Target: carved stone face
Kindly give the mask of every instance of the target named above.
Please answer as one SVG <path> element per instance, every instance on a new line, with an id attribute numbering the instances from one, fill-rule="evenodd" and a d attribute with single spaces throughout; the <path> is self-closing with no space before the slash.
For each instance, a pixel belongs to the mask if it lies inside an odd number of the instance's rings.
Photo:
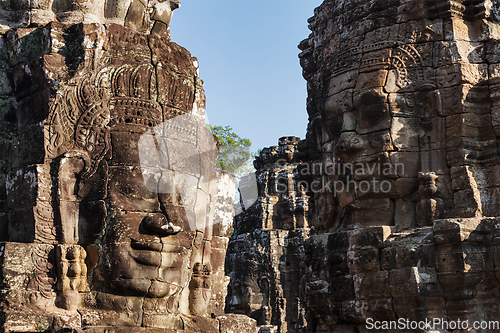
<path id="1" fill-rule="evenodd" d="M 412 43 L 397 35 L 398 27 L 394 25 L 376 29 L 367 33 L 364 40 L 358 39 L 361 28 L 352 26 L 348 28 L 352 41 L 346 42 L 351 48 L 334 55 L 337 67 L 327 82 L 328 88 L 322 114 L 324 132 L 331 140 L 325 144 L 325 162 L 335 171 L 329 173 L 331 188 L 342 207 L 353 213 L 355 223 L 362 225 L 393 225 L 395 216 L 404 204 L 408 211 L 414 212 L 418 194 L 418 172 L 436 171 L 441 174 L 447 170 L 446 161 L 433 159 L 443 147 L 444 137 L 444 121 L 437 116 L 442 108 L 440 94 L 436 84 L 436 71 L 432 66 L 433 43 Z M 425 29 L 437 28 L 430 25 Z"/>
<path id="2" fill-rule="evenodd" d="M 205 125 L 189 114 L 176 117 L 153 127 L 143 126 L 144 120 L 153 124 L 159 122 L 143 116 L 149 112 L 138 108 L 132 113 L 137 115 L 111 126 L 111 141 L 113 153 L 109 172 L 108 193 L 108 211 L 109 221 L 104 240 L 104 249 L 98 270 L 104 278 L 104 285 L 115 293 L 156 298 L 173 296 L 187 286 L 195 262 L 203 263 L 203 239 L 211 235 L 210 198 L 216 188 L 214 172 L 217 149 L 214 139 Z M 210 269 L 209 259 L 205 258 L 205 265 Z M 209 249 L 205 249 L 205 255 L 209 255 Z"/>
<path id="3" fill-rule="evenodd" d="M 133 311 L 116 300 L 129 300 L 139 307 L 147 300 L 156 304 L 145 306 L 156 317 L 158 309 L 176 316 L 181 306 L 183 314 L 202 314 L 207 308 L 211 295 L 212 260 L 211 245 L 215 212 L 220 208 L 214 207 L 221 189 L 226 189 L 215 166 L 218 151 L 213 134 L 205 127 L 203 110 L 204 94 L 191 75 L 174 73 L 165 67 L 150 64 L 150 54 L 146 51 L 146 57 L 136 62 L 106 66 L 100 69 L 83 73 L 64 95 L 66 103 L 59 103 L 53 114 L 53 123 L 47 134 L 53 144 L 47 149 L 55 156 L 64 155 L 61 165 L 60 195 L 64 242 L 89 245 L 92 278 L 90 287 L 99 308 L 115 312 Z M 65 127 L 59 124 L 69 123 L 70 107 L 76 106 L 79 116 L 73 121 L 74 131 L 62 131 Z M 102 212 L 98 215 L 87 212 L 86 202 L 97 199 Z M 113 29 L 122 30 L 126 36 L 133 36 L 143 42 L 148 39 L 143 35 L 112 24 Z M 177 47 L 156 36 L 149 40 L 160 42 L 167 48 Z M 195 74 L 194 61 L 188 57 L 188 70 Z M 65 135 L 75 141 L 55 139 Z M 96 224 L 105 226 L 96 233 Z M 218 275 L 220 263 L 214 269 Z M 127 57 L 116 57 L 121 60 Z"/>

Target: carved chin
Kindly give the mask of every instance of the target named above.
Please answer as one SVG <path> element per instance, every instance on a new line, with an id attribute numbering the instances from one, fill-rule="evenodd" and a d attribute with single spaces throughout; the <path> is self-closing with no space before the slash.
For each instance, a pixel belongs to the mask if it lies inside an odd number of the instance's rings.
<path id="1" fill-rule="evenodd" d="M 139 296 L 143 296 L 151 298 L 161 298 L 173 296 L 181 290 L 181 287 L 167 282 L 158 281 L 154 280 L 153 281 L 146 279 L 119 279 L 114 281 L 112 285 L 113 289 L 118 290 L 127 294 L 131 294 Z"/>

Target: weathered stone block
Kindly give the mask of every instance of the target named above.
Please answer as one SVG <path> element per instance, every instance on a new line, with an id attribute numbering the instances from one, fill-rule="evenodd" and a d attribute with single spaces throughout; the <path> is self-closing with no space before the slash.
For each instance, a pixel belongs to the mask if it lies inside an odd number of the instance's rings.
<path id="1" fill-rule="evenodd" d="M 150 37 L 149 44 L 152 50 L 153 62 L 156 63 L 161 60 L 162 68 L 166 71 L 180 73 L 189 77 L 196 77 L 197 63 L 194 66 L 195 58 L 193 59 L 188 51 L 182 47 L 174 43 L 168 43 L 163 37 L 156 35 L 151 35 Z M 125 29 L 122 27 L 116 26 L 116 28 Z"/>
<path id="2" fill-rule="evenodd" d="M 422 19 L 424 20 L 411 21 L 403 23 L 399 25 L 398 36 L 398 41 L 402 41 L 404 43 L 417 43 L 433 41 L 439 41 L 444 40 L 443 33 L 443 21 L 439 20 L 432 20 Z M 401 10 L 404 5 L 400 6 Z M 416 12 L 411 14 L 417 14 Z"/>
<path id="3" fill-rule="evenodd" d="M 500 62 L 500 41 L 498 40 L 493 40 L 486 43 L 485 44 L 485 58 L 489 64 L 493 64 L 498 63 Z"/>
<path id="4" fill-rule="evenodd" d="M 410 21 L 419 21 L 426 18 L 427 12 L 427 7 L 424 1 L 410 1 L 402 3 L 398 6 L 397 13 L 397 21 L 398 23 Z"/>
<path id="5" fill-rule="evenodd" d="M 95 331 L 100 333 L 106 331 L 100 329 L 99 326 L 107 326 L 116 327 L 116 332 L 126 332 L 123 327 L 127 327 L 129 331 L 131 326 L 138 326 L 138 320 L 139 322 L 138 314 L 132 313 L 117 312 L 109 311 L 104 311 L 90 310 L 84 309 L 86 310 L 81 311 L 81 316 L 82 324 L 84 328 L 76 332 L 87 332 L 84 326 L 98 326 L 94 328 L 89 327 L 91 333 Z M 141 328 L 133 328 L 135 330 Z"/>
<path id="6" fill-rule="evenodd" d="M 422 318 L 446 318 L 445 301 L 444 296 L 430 297 L 421 296 L 417 298 L 404 297 L 402 298 L 395 298 L 393 302 L 394 304 L 394 310 L 399 318 L 406 318 L 416 320 Z"/>
<path id="7" fill-rule="evenodd" d="M 8 239 L 8 214 L 6 213 L 0 213 L 0 241 L 7 241 Z"/>
<path id="8" fill-rule="evenodd" d="M 444 88 L 440 90 L 442 95 L 443 107 L 440 111 L 440 116 L 445 116 L 462 113 L 481 114 L 485 114 L 489 113 L 490 107 L 491 105 L 488 98 L 489 92 L 487 86 L 472 86 L 469 84 L 462 84 L 458 86 L 449 88 Z"/>
<path id="9" fill-rule="evenodd" d="M 368 249 L 353 251 L 348 251 L 347 256 L 349 267 L 349 271 L 351 275 L 358 274 L 365 272 L 369 272 L 381 270 L 380 269 L 379 249 Z"/>
<path id="10" fill-rule="evenodd" d="M 485 114 L 480 115 L 468 113 L 466 114 L 457 114 L 446 117 L 446 134 L 447 138 L 463 137 L 470 138 L 479 138 L 490 139 L 495 137 L 491 124 L 491 114 Z"/>
<path id="11" fill-rule="evenodd" d="M 349 238 L 350 250 L 362 249 L 366 247 L 383 248 L 386 240 L 390 236 L 392 232 L 392 228 L 388 226 L 377 226 L 375 227 L 370 227 L 362 228 L 355 230 L 349 232 Z"/>
<path id="12" fill-rule="evenodd" d="M 385 83 L 386 83 L 388 71 L 384 70 L 378 70 L 380 71 L 371 72 L 367 73 L 363 72 L 358 77 L 357 83 L 354 91 L 358 91 L 366 89 L 384 87 Z"/>
<path id="13" fill-rule="evenodd" d="M 492 39 L 496 39 L 500 38 L 500 32 L 498 24 L 485 20 L 481 20 L 470 22 L 461 19 L 457 17 L 458 18 L 451 18 L 444 21 L 444 33 L 446 40 L 478 41 L 486 42 Z"/>
<path id="14" fill-rule="evenodd" d="M 220 333 L 236 333 L 238 332 L 249 333 L 257 332 L 257 327 L 255 319 L 250 318 L 246 316 L 235 314 L 227 314 L 217 318 L 220 324 Z"/>
<path id="15" fill-rule="evenodd" d="M 12 88 L 11 83 L 7 76 L 7 72 L 5 70 L 1 70 L 0 68 L 0 95 L 1 97 L 5 97 L 11 94 L 12 92 Z"/>
<path id="16" fill-rule="evenodd" d="M 468 189 L 477 188 L 477 184 L 475 179 L 473 177 L 473 169 L 469 166 L 458 166 L 456 167 L 452 167 L 450 171 L 452 178 L 452 190 L 461 190 Z"/>
<path id="17" fill-rule="evenodd" d="M 328 95 L 330 96 L 338 93 L 344 90 L 348 89 L 352 89 L 356 86 L 359 73 L 359 70 L 353 70 L 351 71 L 347 71 L 339 75 L 336 75 L 330 78 L 329 82 Z"/>
<path id="18" fill-rule="evenodd" d="M 381 253 L 381 268 L 384 270 L 388 270 L 407 267 L 434 267 L 435 263 L 435 246 L 432 244 L 425 244 L 425 237 L 420 237 L 416 236 L 411 238 L 403 239 L 399 242 L 400 246 L 385 247 Z"/>
<path id="19" fill-rule="evenodd" d="M 347 232 L 343 232 L 339 231 L 334 233 L 330 233 L 328 237 L 328 245 L 327 245 L 329 249 L 334 249 L 334 251 L 347 250 L 349 247 L 349 233 Z"/>
<path id="20" fill-rule="evenodd" d="M 499 188 L 487 188 L 482 191 L 482 205 L 483 215 L 486 216 L 494 216 L 497 214 L 496 212 L 500 211 L 500 192 Z"/>
<path id="21" fill-rule="evenodd" d="M 49 202 L 45 201 L 37 201 L 33 207 L 16 208 L 9 211 L 9 225 L 8 229 L 10 241 L 30 243 L 35 241 L 48 244 L 54 243 L 56 239 L 56 231 L 54 223 L 54 212 Z"/>
<path id="22" fill-rule="evenodd" d="M 47 298 L 51 296 L 54 280 L 53 264 L 54 260 L 53 245 L 5 242 L 0 244 L 0 253 L 2 258 L 1 275 L 3 279 L 2 287 L 8 295 L 11 291 L 18 290 L 25 293 L 28 298 L 24 300 L 22 297 L 14 298 L 16 302 L 24 302 L 29 304 L 36 299 L 36 292 L 42 292 Z M 29 296 L 30 292 L 34 296 Z"/>
<path id="23" fill-rule="evenodd" d="M 48 48 L 50 44 L 49 40 L 47 39 L 43 29 L 33 28 L 28 28 L 26 29 L 21 29 L 11 30 L 7 37 L 8 45 L 7 43 L 10 65 L 13 67 L 22 62 L 29 62 L 29 61 L 39 57 L 48 52 Z"/>
<path id="24" fill-rule="evenodd" d="M 407 268 L 391 270 L 389 273 L 389 283 L 393 297 L 397 298 L 414 297 L 419 297 L 423 296 L 430 297 L 438 297 L 442 295 L 442 290 L 437 275 L 436 270 L 433 268 L 408 267 Z"/>
<path id="25" fill-rule="evenodd" d="M 30 206 L 36 205 L 37 200 L 46 201 L 51 201 L 52 197 L 51 188 L 52 182 L 49 168 L 50 166 L 42 164 L 32 165 L 22 169 L 18 170 L 14 173 L 8 176 L 6 182 L 7 199 L 9 207 L 14 208 Z"/>
<path id="26" fill-rule="evenodd" d="M 474 85 L 481 84 L 485 84 L 488 77 L 488 65 L 483 63 L 479 64 L 469 63 L 462 63 L 460 64 L 456 64 L 439 67 L 436 71 L 436 80 L 439 88 L 446 88 L 460 85 L 466 83 Z M 484 88 L 485 92 L 487 96 L 487 88 Z"/>
<path id="27" fill-rule="evenodd" d="M 465 218 L 463 219 L 450 219 L 436 220 L 434 223 L 434 234 L 436 244 L 438 245 L 459 244 L 465 241 L 472 243 L 478 243 L 482 245 L 492 244 L 493 240 L 494 220 L 490 219 L 474 218 Z"/>
<path id="28" fill-rule="evenodd" d="M 70 326 L 63 329 L 60 333 L 129 333 L 132 328 L 128 326 L 109 326 L 91 327 L 75 328 Z M 133 330 L 134 332 L 143 333 L 175 333 L 180 332 L 177 330 L 168 329 L 162 328 L 154 328 L 134 327 Z M 197 331 L 196 333 L 202 333 Z"/>
<path id="29" fill-rule="evenodd" d="M 380 318 L 383 320 L 394 320 L 397 318 L 393 308 L 393 298 L 381 298 L 365 301 L 358 301 L 361 303 L 367 302 L 366 306 L 367 310 L 366 314 L 368 318 Z"/>
<path id="30" fill-rule="evenodd" d="M 406 201 L 402 199 L 396 199 L 395 208 L 395 213 L 394 222 L 397 230 L 405 230 L 411 228 L 415 225 L 416 217 L 416 210 L 415 203 Z M 417 184 L 409 183 L 409 190 L 414 189 L 418 186 L 415 185 Z M 396 188 L 398 187 L 398 183 L 396 181 Z M 397 193 L 401 195 L 400 191 Z"/>
<path id="31" fill-rule="evenodd" d="M 484 62 L 484 48 L 482 43 L 466 41 L 453 41 L 447 42 L 436 42 L 434 45 L 434 67 L 436 68 L 457 63 L 480 63 Z"/>
<path id="32" fill-rule="evenodd" d="M 341 317 L 345 322 L 366 323 L 367 318 L 385 318 L 383 320 L 393 320 L 396 318 L 393 310 L 392 299 L 388 298 L 383 298 L 375 300 L 362 300 L 342 302 Z"/>
<path id="33" fill-rule="evenodd" d="M 340 252 L 334 252 L 328 255 L 326 264 L 327 264 L 329 268 L 328 270 L 330 277 L 337 277 L 349 274 L 349 270 L 347 256 L 346 252 L 342 252 L 338 251 Z"/>
<path id="34" fill-rule="evenodd" d="M 381 49 L 389 48 L 396 45 L 398 35 L 399 25 L 392 25 L 394 26 L 384 27 L 368 32 L 365 37 L 364 42 L 363 48 L 363 52 L 368 52 L 375 51 Z"/>
<path id="35" fill-rule="evenodd" d="M 376 70 L 387 69 L 390 67 L 390 60 L 392 49 L 387 48 L 381 50 L 370 52 L 364 54 L 361 61 L 360 72 L 367 72 Z"/>
<path id="36" fill-rule="evenodd" d="M 113 132 L 111 135 L 111 147 L 113 159 L 109 163 L 110 166 L 118 165 L 116 161 L 120 161 L 120 165 L 134 166 L 139 164 L 145 167 L 154 167 L 158 168 L 162 164 L 159 164 L 160 160 L 159 151 L 152 151 L 152 147 L 148 145 L 142 145 L 140 151 L 138 148 L 139 140 L 143 134 L 127 132 Z M 132 149 L 125 149 L 130 148 Z"/>
<path id="37" fill-rule="evenodd" d="M 354 285 L 356 295 L 356 299 L 375 299 L 379 298 L 390 297 L 391 293 L 389 288 L 388 273 L 387 271 L 379 271 L 377 272 L 369 272 L 353 275 Z"/>
<path id="38" fill-rule="evenodd" d="M 38 332 L 50 330 L 52 326 L 53 318 L 50 314 L 44 314 L 35 312 L 19 311 L 11 311 L 9 310 L 4 313 L 4 321 L 3 328 L 4 332 Z"/>
<path id="39" fill-rule="evenodd" d="M 390 226 L 394 225 L 394 204 L 392 200 L 388 198 L 384 199 L 372 199 L 367 196 L 366 195 L 364 199 L 366 205 L 370 208 L 375 215 L 371 214 L 366 210 L 356 211 L 354 213 L 354 220 L 357 226 L 361 227 L 382 226 Z M 394 186 L 389 187 L 394 189 Z"/>
<path id="40" fill-rule="evenodd" d="M 160 71 L 158 77 L 158 83 L 160 88 L 159 92 L 159 103 L 179 110 L 183 113 L 191 109 L 195 99 L 195 82 L 190 77 L 172 74 L 172 72 Z"/>
<path id="41" fill-rule="evenodd" d="M 330 302 L 340 302 L 354 300 L 356 299 L 353 276 L 349 275 L 346 275 L 341 277 L 335 278 L 331 280 L 329 285 L 330 297 Z"/>
<path id="42" fill-rule="evenodd" d="M 2 52 L 2 54 L 0 56 L 0 68 L 3 69 L 10 67 L 9 63 L 8 54 L 7 52 Z M 0 47 L 3 51 L 4 50 L 7 48 L 6 43 L 7 43 L 7 39 L 6 36 L 3 35 L 3 31 L 2 30 L 2 34 L 0 37 Z"/>
<path id="43" fill-rule="evenodd" d="M 436 256 L 436 268 L 438 272 L 468 272 L 483 271 L 493 271 L 493 248 L 485 251 L 482 247 L 472 246 L 467 246 L 463 245 L 459 246 L 438 248 Z"/>
<path id="44" fill-rule="evenodd" d="M 327 100 L 326 99 L 324 114 L 325 112 L 325 120 L 329 121 L 327 120 L 334 118 L 340 117 L 344 113 L 352 110 L 352 89 L 347 89 L 333 95 L 329 96 Z"/>
<path id="45" fill-rule="evenodd" d="M 454 205 L 453 210 L 454 216 L 457 216 L 466 218 L 477 217 L 481 215 L 480 197 L 480 193 L 476 190 L 472 189 L 466 189 L 454 193 L 454 199 L 453 203 Z"/>
<path id="46" fill-rule="evenodd" d="M 11 163 L 12 170 L 17 170 L 30 165 L 39 164 L 43 164 L 45 156 L 45 149 L 43 148 L 44 138 L 43 128 L 37 125 L 33 125 L 28 127 L 16 137 L 11 142 L 12 159 Z"/>

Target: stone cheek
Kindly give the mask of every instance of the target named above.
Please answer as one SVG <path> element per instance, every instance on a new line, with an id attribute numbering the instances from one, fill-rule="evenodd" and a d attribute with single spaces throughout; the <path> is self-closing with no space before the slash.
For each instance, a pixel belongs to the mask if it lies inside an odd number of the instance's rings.
<path id="1" fill-rule="evenodd" d="M 0 247 L 2 286 L 1 308 L 2 328 L 5 332 L 20 331 L 58 330 L 67 327 L 143 326 L 153 333 L 154 328 L 200 332 L 218 331 L 219 322 L 214 317 L 223 314 L 223 301 L 225 297 L 224 260 L 232 214 L 233 178 L 214 169 L 217 150 L 213 137 L 204 126 L 204 94 L 197 73 L 197 62 L 185 49 L 168 41 L 168 32 L 158 36 L 139 33 L 119 25 L 82 24 L 71 26 L 53 22 L 41 28 L 14 30 L 7 38 L 8 62 L 0 72 L 10 72 L 8 98 L 21 101 L 15 106 L 2 104 L 2 112 L 10 114 L 1 125 L 6 131 L 13 126 L 16 130 L 2 140 L 2 146 L 10 155 L 2 172 L 1 221 Z M 236 325 L 244 319 L 233 318 L 227 325 Z"/>

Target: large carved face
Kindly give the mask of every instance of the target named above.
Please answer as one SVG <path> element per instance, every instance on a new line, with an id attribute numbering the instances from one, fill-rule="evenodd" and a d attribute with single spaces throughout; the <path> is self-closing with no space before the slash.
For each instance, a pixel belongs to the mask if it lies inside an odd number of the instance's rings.
<path id="1" fill-rule="evenodd" d="M 92 262 L 92 290 L 100 307 L 110 310 L 129 311 L 115 306 L 114 298 L 129 299 L 141 304 L 145 299 L 168 302 L 167 311 L 177 312 L 182 294 L 184 313 L 199 314 L 206 310 L 211 294 L 211 244 L 214 212 L 221 207 L 213 207 L 221 189 L 220 174 L 214 169 L 218 151 L 214 137 L 205 126 L 202 111 L 204 96 L 192 76 L 170 72 L 163 68 L 156 69 L 149 63 L 109 66 L 79 77 L 63 96 L 65 103 L 58 103 L 53 114 L 53 124 L 47 134 L 49 141 L 54 143 L 47 149 L 55 156 L 63 155 L 74 163 L 61 163 L 67 174 L 77 179 L 70 182 L 61 178 L 61 199 L 61 216 L 64 210 L 63 235 L 67 235 L 65 242 L 92 246 L 96 250 Z M 96 227 L 91 227 L 93 239 L 74 238 L 75 233 L 100 223 L 96 215 L 80 209 L 90 200 L 97 200 L 104 226 L 99 236 L 94 234 Z M 76 105 L 81 115 L 70 119 Z M 73 121 L 74 128 L 60 125 Z M 76 140 L 57 140 L 62 136 Z"/>
<path id="2" fill-rule="evenodd" d="M 188 285 L 194 263 L 203 264 L 210 270 L 209 250 L 203 240 L 211 237 L 210 198 L 216 189 L 215 164 L 217 149 L 213 137 L 204 124 L 189 114 L 178 116 L 152 127 L 144 127 L 144 123 L 159 123 L 153 119 L 147 117 L 148 110 L 138 108 L 131 112 L 127 111 L 131 116 L 111 127 L 111 142 L 113 154 L 109 169 L 108 194 L 108 227 L 105 235 L 103 256 L 98 267 L 99 274 L 103 276 L 105 288 L 119 294 L 152 297 L 169 297 L 178 293 Z"/>
<path id="3" fill-rule="evenodd" d="M 330 138 L 325 145 L 325 163 L 329 171 L 330 186 L 340 205 L 353 213 L 355 223 L 363 225 L 393 225 L 395 216 L 405 210 L 415 218 L 415 207 L 418 196 L 418 173 L 431 171 L 442 172 L 447 169 L 446 161 L 433 159 L 443 147 L 444 123 L 438 116 L 441 109 L 441 95 L 436 83 L 436 71 L 432 64 L 433 43 L 424 43 L 433 29 L 440 29 L 431 25 L 422 28 L 419 36 L 406 37 L 403 33 L 398 36 L 399 26 L 395 25 L 372 30 L 362 40 L 360 34 L 361 27 L 348 27 L 352 41 L 344 41 L 348 48 L 334 49 L 332 56 L 335 64 L 332 75 L 326 80 L 327 96 L 322 113 L 324 133 Z"/>

